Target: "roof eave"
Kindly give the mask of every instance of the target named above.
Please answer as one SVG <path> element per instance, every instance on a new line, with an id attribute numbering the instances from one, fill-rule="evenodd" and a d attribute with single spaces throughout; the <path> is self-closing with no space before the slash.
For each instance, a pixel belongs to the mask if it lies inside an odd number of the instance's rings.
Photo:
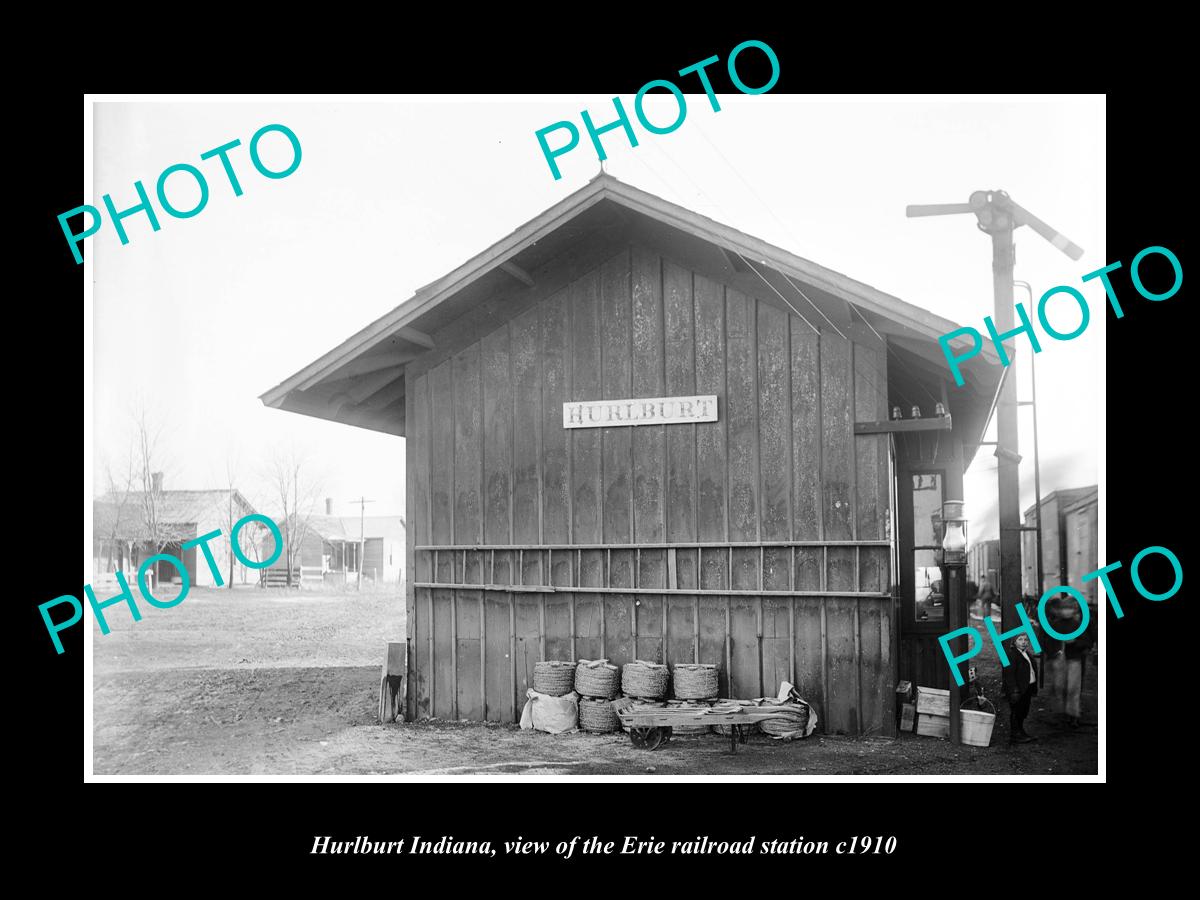
<path id="1" fill-rule="evenodd" d="M 404 423 L 369 410 L 325 403 L 309 403 L 294 394 L 316 384 L 389 338 L 399 338 L 422 352 L 433 347 L 431 339 L 412 327 L 420 318 L 466 286 L 511 259 L 527 247 L 601 201 L 610 199 L 629 209 L 734 252 L 758 260 L 784 274 L 796 277 L 845 301 L 891 321 L 924 337 L 936 339 L 960 328 L 956 323 L 746 234 L 602 174 L 581 188 L 443 277 L 419 289 L 413 296 L 259 397 L 266 406 L 377 431 L 403 435 Z M 986 342 L 979 356 L 988 363 L 999 363 L 995 350 Z"/>
<path id="2" fill-rule="evenodd" d="M 477 278 L 512 258 L 530 243 L 553 231 L 566 220 L 574 217 L 602 200 L 606 192 L 605 181 L 596 179 L 591 182 L 443 277 L 417 290 L 413 296 L 289 378 L 260 396 L 264 405 L 282 409 L 282 399 L 303 384 L 318 379 L 409 326 L 427 312 Z M 418 341 L 409 341 L 417 346 L 423 345 Z"/>

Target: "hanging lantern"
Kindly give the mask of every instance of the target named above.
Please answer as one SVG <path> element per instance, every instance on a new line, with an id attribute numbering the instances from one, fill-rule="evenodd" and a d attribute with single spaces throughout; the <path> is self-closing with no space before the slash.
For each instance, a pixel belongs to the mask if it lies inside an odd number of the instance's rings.
<path id="1" fill-rule="evenodd" d="M 913 419 L 921 419 L 921 411 L 919 406 L 914 405 L 911 411 L 911 415 Z"/>
<path id="2" fill-rule="evenodd" d="M 903 418 L 902 411 L 901 407 L 897 405 L 892 407 L 892 420 L 900 420 Z"/>
<path id="3" fill-rule="evenodd" d="M 941 417 L 945 417 L 947 414 L 945 406 L 942 402 L 937 402 L 935 406 L 935 412 L 936 416 Z"/>
<path id="4" fill-rule="evenodd" d="M 967 520 L 962 515 L 963 501 L 957 500 L 946 500 L 943 504 L 943 514 L 942 519 L 944 534 L 942 542 L 943 556 L 943 566 L 964 566 L 966 562 L 967 539 L 966 532 Z"/>

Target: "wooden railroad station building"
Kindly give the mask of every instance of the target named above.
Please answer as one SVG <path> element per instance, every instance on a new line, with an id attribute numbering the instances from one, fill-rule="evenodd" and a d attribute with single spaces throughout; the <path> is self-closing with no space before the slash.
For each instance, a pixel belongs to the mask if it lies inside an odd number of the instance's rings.
<path id="1" fill-rule="evenodd" d="M 962 498 L 962 476 L 978 444 L 1001 371 L 990 348 L 966 368 L 967 386 L 955 387 L 937 342 L 955 323 L 602 174 L 263 395 L 268 406 L 402 436 L 406 464 L 408 716 L 516 722 L 537 660 L 593 658 L 718 663 L 722 697 L 772 697 L 787 679 L 815 706 L 825 733 L 894 735 L 897 680 L 948 688 L 950 672 L 936 638 L 965 620 L 965 605 L 938 568 L 942 500 Z"/>

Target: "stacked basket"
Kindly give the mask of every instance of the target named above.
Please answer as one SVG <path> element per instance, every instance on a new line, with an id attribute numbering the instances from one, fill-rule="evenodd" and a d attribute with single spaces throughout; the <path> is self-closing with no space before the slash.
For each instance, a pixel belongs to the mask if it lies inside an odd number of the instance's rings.
<path id="1" fill-rule="evenodd" d="M 574 686 L 577 693 L 588 698 L 615 699 L 618 693 L 618 667 L 610 664 L 604 659 L 599 660 L 580 660 L 575 668 L 574 679 Z"/>
<path id="2" fill-rule="evenodd" d="M 676 700 L 668 703 L 668 707 L 675 707 L 697 710 L 711 706 L 718 696 L 718 666 L 709 664 L 693 664 L 679 663 L 674 666 L 672 674 L 673 690 Z M 679 735 L 704 734 L 710 730 L 708 725 L 680 725 L 673 728 L 674 733 Z"/>
<path id="3" fill-rule="evenodd" d="M 618 668 L 602 660 L 580 660 L 574 671 L 574 689 L 582 698 L 579 705 L 579 724 L 586 732 L 605 733 L 616 731 L 620 726 L 619 719 L 610 702 L 618 695 Z"/>
<path id="4" fill-rule="evenodd" d="M 666 665 L 638 660 L 624 665 L 622 669 L 622 691 L 625 696 L 636 700 L 630 711 L 635 711 L 653 708 L 662 708 L 666 705 L 662 698 L 666 697 L 669 677 Z"/>
<path id="5" fill-rule="evenodd" d="M 568 661 L 552 660 L 535 663 L 533 683 L 534 690 L 540 693 L 556 697 L 564 696 L 574 690 L 575 663 Z"/>
<path id="6" fill-rule="evenodd" d="M 657 700 L 667 696 L 668 672 L 666 665 L 638 660 L 624 665 L 622 672 L 622 692 L 629 697 L 646 700 Z"/>
<path id="7" fill-rule="evenodd" d="M 579 724 L 584 731 L 592 733 L 608 733 L 615 732 L 620 726 L 619 718 L 613 709 L 611 700 L 596 698 L 584 698 L 579 701 Z"/>
<path id="8" fill-rule="evenodd" d="M 709 664 L 688 664 L 680 663 L 675 665 L 673 670 L 674 688 L 674 696 L 681 700 L 706 700 L 718 698 L 718 666 Z"/>

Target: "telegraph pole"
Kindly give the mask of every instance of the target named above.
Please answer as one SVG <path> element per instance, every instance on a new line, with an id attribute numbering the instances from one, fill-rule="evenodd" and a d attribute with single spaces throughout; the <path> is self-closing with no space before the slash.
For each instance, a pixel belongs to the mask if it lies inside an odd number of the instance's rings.
<path id="1" fill-rule="evenodd" d="M 1013 229 L 1025 224 L 1075 261 L 1082 257 L 1083 250 L 1047 224 L 1017 204 L 1003 191 L 974 191 L 966 204 L 943 204 L 907 207 L 908 217 L 972 213 L 976 215 L 979 229 L 991 236 L 993 249 L 994 307 L 993 320 L 998 335 L 1012 331 L 1014 319 L 1013 276 L 1015 261 Z M 998 501 L 1000 564 L 998 593 L 1002 610 L 1002 630 L 1008 631 L 1019 623 L 1014 606 L 1021 598 L 1021 536 L 1023 532 L 1020 516 L 1017 386 L 1015 376 L 1003 378 L 996 410 L 997 423 Z M 1002 342 L 1011 365 L 1015 365 L 1015 336 Z"/>
<path id="2" fill-rule="evenodd" d="M 352 501 L 360 505 L 360 537 L 358 559 L 357 590 L 361 591 L 362 572 L 364 567 L 365 549 L 365 505 L 374 501 L 361 496 L 358 500 Z"/>
<path id="3" fill-rule="evenodd" d="M 996 408 L 997 432 L 995 454 L 997 462 L 1000 571 L 998 592 L 1001 602 L 1003 632 L 1015 627 L 1018 621 L 1014 606 L 1021 599 L 1021 522 L 1020 515 L 1017 384 L 1014 371 L 1003 383 Z M 1013 272 L 1015 264 L 1014 223 L 1009 211 L 989 201 L 979 224 L 980 229 L 991 235 L 993 252 L 994 306 L 993 317 L 998 333 L 1005 334 L 1013 328 L 1014 316 Z M 1016 338 L 1003 342 L 1012 367 L 1016 362 Z"/>

